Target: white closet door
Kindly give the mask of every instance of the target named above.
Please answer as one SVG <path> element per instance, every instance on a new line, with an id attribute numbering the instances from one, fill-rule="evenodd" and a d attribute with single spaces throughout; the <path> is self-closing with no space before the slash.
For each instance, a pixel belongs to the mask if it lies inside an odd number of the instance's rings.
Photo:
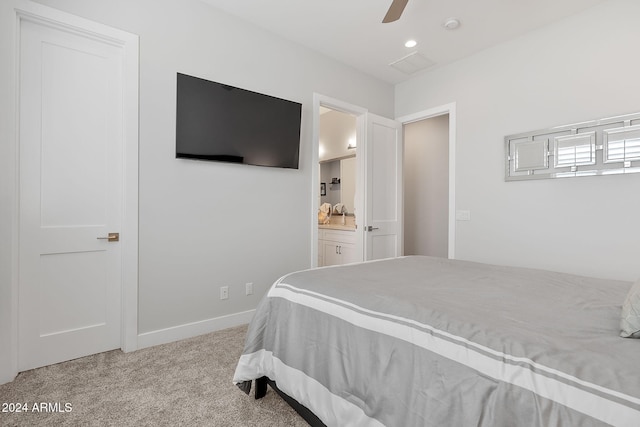
<path id="1" fill-rule="evenodd" d="M 123 173 L 123 52 L 118 46 L 74 31 L 22 20 L 20 28 L 20 238 L 19 341 L 19 367 L 20 371 L 121 347 L 121 288 L 122 284 L 120 242 L 102 239 L 112 232 L 120 232 L 122 219 Z"/>

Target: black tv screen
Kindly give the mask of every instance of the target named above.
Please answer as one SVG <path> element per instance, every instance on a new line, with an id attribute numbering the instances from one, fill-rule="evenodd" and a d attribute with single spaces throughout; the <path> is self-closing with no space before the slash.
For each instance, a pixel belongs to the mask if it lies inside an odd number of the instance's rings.
<path id="1" fill-rule="evenodd" d="M 254 165 L 298 169 L 299 158 L 301 111 L 301 103 L 294 102 L 211 81 L 178 73 L 177 78 L 176 139 L 176 157 L 193 159 L 239 163 Z"/>

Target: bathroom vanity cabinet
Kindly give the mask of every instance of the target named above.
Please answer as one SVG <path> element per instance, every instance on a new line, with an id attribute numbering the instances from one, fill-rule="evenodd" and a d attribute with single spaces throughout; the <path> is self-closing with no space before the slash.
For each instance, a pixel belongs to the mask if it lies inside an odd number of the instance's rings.
<path id="1" fill-rule="evenodd" d="M 318 233 L 318 266 L 326 266 L 344 264 L 358 261 L 356 254 L 356 249 L 355 230 L 345 229 L 339 229 L 319 228 Z"/>

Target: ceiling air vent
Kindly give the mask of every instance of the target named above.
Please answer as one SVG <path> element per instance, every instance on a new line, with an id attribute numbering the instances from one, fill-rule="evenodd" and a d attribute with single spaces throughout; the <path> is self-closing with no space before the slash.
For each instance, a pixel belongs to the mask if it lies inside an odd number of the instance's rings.
<path id="1" fill-rule="evenodd" d="M 429 68 L 435 65 L 436 63 L 416 51 L 411 53 L 396 61 L 388 65 L 404 73 L 409 75 L 421 70 Z"/>

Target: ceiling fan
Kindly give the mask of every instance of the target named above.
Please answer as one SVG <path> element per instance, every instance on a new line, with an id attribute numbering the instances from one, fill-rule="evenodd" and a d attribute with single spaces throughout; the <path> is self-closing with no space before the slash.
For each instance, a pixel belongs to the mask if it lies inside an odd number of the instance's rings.
<path id="1" fill-rule="evenodd" d="M 387 13 L 383 19 L 382 23 L 388 23 L 396 21 L 400 18 L 407 4 L 408 0 L 393 0 L 393 1 Z"/>

